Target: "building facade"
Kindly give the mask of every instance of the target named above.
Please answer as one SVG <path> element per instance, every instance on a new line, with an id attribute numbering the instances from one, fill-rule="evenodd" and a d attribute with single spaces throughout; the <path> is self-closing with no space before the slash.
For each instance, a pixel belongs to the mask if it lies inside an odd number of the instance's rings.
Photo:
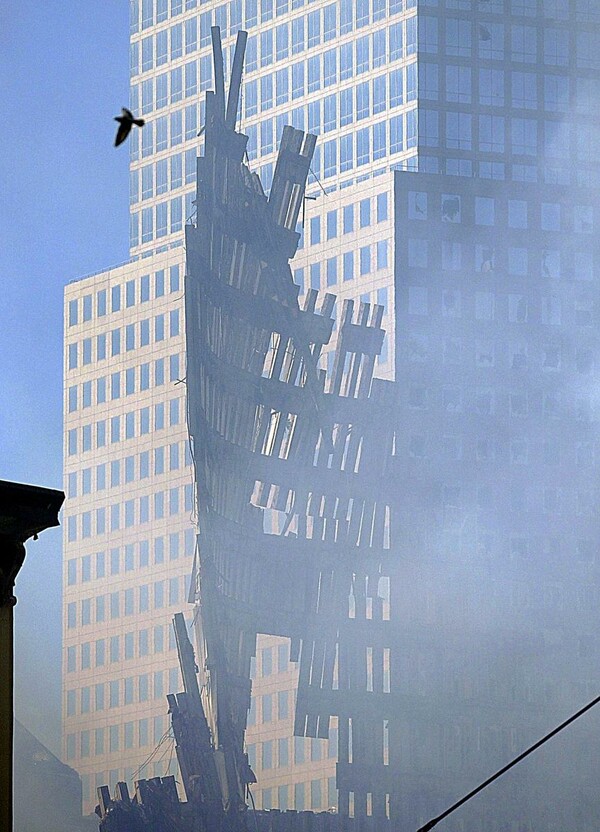
<path id="1" fill-rule="evenodd" d="M 248 159 L 269 189 L 277 142 L 285 123 L 320 134 L 302 223 L 303 241 L 293 264 L 298 284 L 384 305 L 387 340 L 376 375 L 402 380 L 402 395 L 423 401 L 419 373 L 433 373 L 452 343 L 418 347 L 435 323 L 434 307 L 452 327 L 461 327 L 463 305 L 472 302 L 483 316 L 493 303 L 483 287 L 467 302 L 466 275 L 496 273 L 498 221 L 520 223 L 538 183 L 560 189 L 535 205 L 541 232 L 530 252 L 529 226 L 512 228 L 502 268 L 516 280 L 529 280 L 533 261 L 540 279 L 571 260 L 572 242 L 594 225 L 592 199 L 570 193 L 596 182 L 598 33 L 600 14 L 593 0 L 372 0 L 304 3 L 299 0 L 208 0 L 133 0 L 131 7 L 131 107 L 148 122 L 130 135 L 130 263 L 69 284 L 65 293 L 65 433 L 64 756 L 82 775 L 86 808 L 94 807 L 94 785 L 139 775 L 163 774 L 174 765 L 163 695 L 178 687 L 176 654 L 170 628 L 171 613 L 184 609 L 195 544 L 189 453 L 185 420 L 185 345 L 183 339 L 184 224 L 194 214 L 196 155 L 202 151 L 203 95 L 212 86 L 211 25 L 221 26 L 227 79 L 236 32 L 243 27 L 249 34 L 242 98 L 241 130 L 249 136 Z M 323 808 L 334 806 L 334 741 L 292 739 L 294 665 L 285 660 L 286 644 L 269 638 L 259 646 L 248 746 L 259 781 L 255 791 L 257 806 Z M 433 452 L 425 409 L 410 399 L 401 406 L 407 469 L 422 479 L 422 465 L 437 465 L 445 452 L 459 454 L 461 409 L 455 411 L 456 426 L 438 434 Z M 421 188 L 407 183 L 401 199 L 392 169 L 438 175 Z M 488 378 L 481 382 L 481 408 L 496 398 L 498 363 L 489 357 Z M 503 301 L 517 319 L 534 303 L 514 286 Z M 576 247 L 578 270 L 591 275 L 589 246 Z M 451 384 L 439 378 L 447 414 L 453 410 Z M 554 316 L 555 283 L 545 290 L 546 316 Z M 520 319 L 522 352 L 537 335 Z M 457 487 L 447 482 L 447 513 L 452 514 Z M 461 247 L 474 227 L 479 235 L 472 251 Z M 442 228 L 443 248 L 434 255 L 432 237 Z M 554 240 L 557 221 L 564 233 L 560 247 Z M 555 207 L 567 199 L 569 206 L 562 214 Z M 459 287 L 444 279 L 461 275 Z M 516 190 L 499 197 L 512 181 Z M 429 357 L 419 366 L 420 349 Z"/>
<path id="2" fill-rule="evenodd" d="M 392 656 L 392 693 L 405 713 L 404 733 L 390 742 L 390 764 L 404 786 L 400 812 L 408 824 L 434 816 L 596 695 L 594 600 L 599 590 L 596 552 L 598 547 L 596 451 L 600 437 L 595 393 L 598 383 L 598 248 L 594 231 L 599 219 L 594 188 L 397 173 L 395 199 L 397 449 L 403 518 L 402 564 L 391 602 L 396 629 L 403 634 Z M 590 830 L 597 826 L 598 808 L 589 772 L 598 726 L 595 720 L 557 738 L 542 756 L 531 760 L 447 821 L 452 829 L 561 829 L 576 824 Z"/>
<path id="3" fill-rule="evenodd" d="M 64 756 L 82 775 L 85 809 L 93 809 L 96 786 L 122 778 L 129 780 L 168 730 L 164 695 L 178 686 L 178 663 L 171 623 L 173 613 L 184 609 L 195 545 L 193 519 L 191 463 L 186 430 L 181 262 L 169 252 L 144 260 L 144 275 L 136 262 L 66 286 L 67 332 L 65 399 L 65 478 L 68 490 L 65 534 L 64 595 Z M 168 745 L 163 742 L 160 753 L 142 771 L 162 774 L 174 762 Z"/>

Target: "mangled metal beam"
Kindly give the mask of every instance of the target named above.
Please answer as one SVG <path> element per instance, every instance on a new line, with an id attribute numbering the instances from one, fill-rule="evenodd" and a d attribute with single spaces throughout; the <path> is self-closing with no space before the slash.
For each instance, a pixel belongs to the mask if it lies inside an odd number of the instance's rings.
<path id="1" fill-rule="evenodd" d="M 383 344 L 382 307 L 345 303 L 331 379 L 318 367 L 322 352 L 332 336 L 335 298 L 309 290 L 302 304 L 288 264 L 298 246 L 297 226 L 316 138 L 290 127 L 284 128 L 269 197 L 243 160 L 246 138 L 234 130 L 240 64 L 235 64 L 225 119 L 221 117 L 220 40 L 214 35 L 216 93 L 208 98 L 205 155 L 198 160 L 197 225 L 187 228 L 186 328 L 189 429 L 193 441 L 200 532 L 197 623 L 200 660 L 206 679 L 205 711 L 217 752 L 222 750 L 226 792 L 242 802 L 248 773 L 244 758 L 244 735 L 250 698 L 250 664 L 259 631 L 288 636 L 301 646 L 296 732 L 311 736 L 327 736 L 331 716 L 340 712 L 333 679 L 348 672 L 347 599 L 352 592 L 359 600 L 361 584 L 373 587 L 391 547 L 391 504 L 385 487 L 393 450 L 393 433 L 387 416 L 394 386 L 373 379 L 375 360 Z"/>

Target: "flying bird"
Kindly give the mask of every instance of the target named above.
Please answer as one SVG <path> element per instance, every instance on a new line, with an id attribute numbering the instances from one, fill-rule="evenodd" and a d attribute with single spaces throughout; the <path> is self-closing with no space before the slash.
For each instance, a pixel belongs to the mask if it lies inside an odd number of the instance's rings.
<path id="1" fill-rule="evenodd" d="M 122 111 L 122 115 L 113 119 L 119 122 L 119 126 L 115 140 L 115 147 L 116 147 L 123 143 L 129 134 L 134 124 L 140 127 L 143 127 L 145 123 L 144 119 L 136 119 L 131 111 L 123 106 Z"/>

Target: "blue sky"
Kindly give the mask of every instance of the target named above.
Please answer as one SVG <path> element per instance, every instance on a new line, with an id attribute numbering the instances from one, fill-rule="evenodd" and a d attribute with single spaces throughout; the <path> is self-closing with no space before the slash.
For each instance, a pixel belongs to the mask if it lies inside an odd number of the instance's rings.
<path id="1" fill-rule="evenodd" d="M 0 6 L 0 105 L 4 135 L 0 152 L 0 229 L 0 478 L 62 488 L 62 295 L 65 282 L 123 261 L 128 257 L 128 147 L 113 148 L 116 124 L 112 118 L 128 100 L 128 0 L 68 3 L 63 0 L 8 0 Z M 61 602 L 61 532 L 52 530 L 28 545 L 27 559 L 17 581 L 16 636 L 16 715 L 54 751 L 59 750 Z"/>

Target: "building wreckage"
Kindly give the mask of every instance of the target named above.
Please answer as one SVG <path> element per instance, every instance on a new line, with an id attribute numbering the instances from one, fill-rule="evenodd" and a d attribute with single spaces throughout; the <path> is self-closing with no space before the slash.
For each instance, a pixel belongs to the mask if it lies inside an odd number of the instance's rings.
<path id="1" fill-rule="evenodd" d="M 336 297 L 309 289 L 301 305 L 289 264 L 299 243 L 297 225 L 317 137 L 285 126 L 269 196 L 245 162 L 247 137 L 235 131 L 247 33 L 238 33 L 227 99 L 219 28 L 212 28 L 215 90 L 207 93 L 204 155 L 197 159 L 197 221 L 186 228 L 187 270 L 185 290 L 186 318 L 188 423 L 194 458 L 199 543 L 193 578 L 198 668 L 182 614 L 174 620 L 185 692 L 167 697 L 186 802 L 180 801 L 173 776 L 138 781 L 133 799 L 124 783 L 98 789 L 101 832 L 241 830 L 253 821 L 260 830 L 381 828 L 394 825 L 397 792 L 384 751 L 393 731 L 393 713 L 383 680 L 390 661 L 390 620 L 380 588 L 388 575 L 392 553 L 391 463 L 394 457 L 393 425 L 389 417 L 394 398 L 394 383 L 373 378 L 374 365 L 383 343 L 383 307 L 345 300 L 337 320 L 334 368 L 329 375 L 318 367 L 323 348 L 333 339 Z M 296 736 L 327 738 L 332 715 L 339 721 L 338 771 L 339 813 L 259 811 L 247 817 L 247 788 L 255 779 L 243 746 L 251 693 L 250 665 L 259 632 L 291 639 L 291 659 L 300 663 L 294 729 Z"/>

